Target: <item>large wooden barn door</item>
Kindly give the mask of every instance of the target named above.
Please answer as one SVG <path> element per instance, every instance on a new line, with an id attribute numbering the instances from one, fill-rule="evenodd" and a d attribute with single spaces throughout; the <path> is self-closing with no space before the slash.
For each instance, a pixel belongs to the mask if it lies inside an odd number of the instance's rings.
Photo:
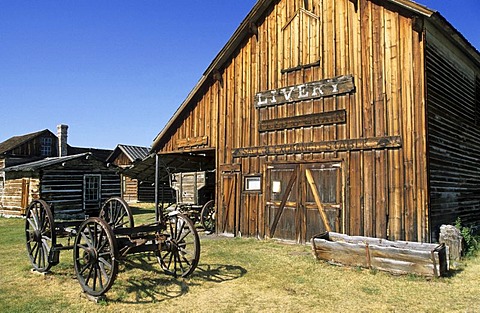
<path id="1" fill-rule="evenodd" d="M 239 222 L 240 218 L 238 209 L 240 192 L 238 190 L 240 174 L 239 169 L 237 172 L 237 167 L 232 167 L 221 171 L 221 205 L 218 211 L 218 220 L 217 225 L 219 233 L 237 235 L 239 228 Z"/>
<path id="2" fill-rule="evenodd" d="M 291 240 L 301 243 L 309 241 L 313 235 L 326 231 L 342 232 L 341 221 L 343 206 L 343 179 L 340 163 L 307 163 L 303 164 L 277 164 L 269 166 L 267 170 L 266 195 L 267 199 L 266 205 L 268 220 L 268 234 L 272 238 Z"/>

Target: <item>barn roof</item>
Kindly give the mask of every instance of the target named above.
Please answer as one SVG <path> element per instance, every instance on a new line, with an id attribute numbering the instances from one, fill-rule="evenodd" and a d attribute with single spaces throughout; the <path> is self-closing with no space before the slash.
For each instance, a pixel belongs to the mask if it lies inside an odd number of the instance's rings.
<path id="1" fill-rule="evenodd" d="M 252 25 L 256 23 L 276 0 L 258 0 L 252 9 L 241 23 L 237 29 L 209 66 L 187 97 L 173 115 L 159 134 L 155 138 L 153 142 L 151 151 L 155 152 L 157 147 L 174 123 L 179 117 L 202 87 L 207 81 L 208 77 L 212 75 L 216 72 L 220 72 L 225 63 L 229 60 L 238 48 L 247 37 L 252 35 L 250 30 Z M 451 38 L 454 43 L 480 66 L 480 52 L 457 30 L 438 12 L 410 0 L 385 0 L 385 3 L 396 5 L 413 13 L 422 16 L 427 19 L 441 31 Z"/>
<path id="2" fill-rule="evenodd" d="M 148 156 L 149 152 L 149 148 L 140 146 L 126 145 L 122 144 L 118 144 L 116 148 L 113 151 L 106 159 L 108 162 L 112 162 L 120 153 L 124 153 L 131 162 L 134 162 L 138 160 L 141 160 L 147 156 Z"/>
<path id="3" fill-rule="evenodd" d="M 72 155 L 61 157 L 55 157 L 47 158 L 37 161 L 26 163 L 5 168 L 0 171 L 9 172 L 32 172 L 55 165 L 60 164 L 74 160 L 84 158 L 95 157 L 90 153 L 82 153 L 80 154 Z"/>
<path id="4" fill-rule="evenodd" d="M 4 154 L 11 150 L 12 150 L 33 139 L 44 134 L 48 133 L 52 135 L 53 135 L 53 133 L 47 129 L 39 131 L 23 135 L 17 136 L 12 137 L 0 143 L 0 154 Z"/>

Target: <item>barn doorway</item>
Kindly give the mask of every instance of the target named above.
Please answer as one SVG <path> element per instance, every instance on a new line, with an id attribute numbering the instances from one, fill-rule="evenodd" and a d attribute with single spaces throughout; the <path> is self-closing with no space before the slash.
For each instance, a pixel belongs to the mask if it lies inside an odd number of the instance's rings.
<path id="1" fill-rule="evenodd" d="M 341 162 L 329 162 L 325 163 L 302 163 L 272 164 L 267 167 L 266 176 L 266 193 L 267 235 L 271 238 L 295 241 L 299 243 L 304 243 L 310 240 L 313 235 L 326 231 L 342 232 L 344 201 L 344 182 Z"/>
<path id="2" fill-rule="evenodd" d="M 218 210 L 218 220 L 217 222 L 218 232 L 225 235 L 231 235 L 235 236 L 238 235 L 240 218 L 239 213 L 239 198 L 240 192 L 239 188 L 240 176 L 240 167 L 239 163 L 234 165 L 224 165 L 220 167 L 221 178 L 220 206 L 221 210 Z"/>

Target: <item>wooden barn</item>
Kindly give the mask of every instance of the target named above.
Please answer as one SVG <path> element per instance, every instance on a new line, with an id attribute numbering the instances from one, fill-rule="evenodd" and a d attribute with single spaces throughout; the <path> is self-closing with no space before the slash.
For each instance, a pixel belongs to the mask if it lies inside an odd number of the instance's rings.
<path id="1" fill-rule="evenodd" d="M 155 193 L 154 180 L 141 180 L 133 178 L 125 174 L 121 174 L 121 197 L 128 202 L 153 202 L 155 197 Z M 149 155 L 150 149 L 146 147 L 118 144 L 106 161 L 115 165 L 123 169 L 129 167 L 136 162 L 141 161 Z"/>
<path id="2" fill-rule="evenodd" d="M 214 59 L 191 92 L 154 140 L 152 149 L 161 158 L 174 154 L 210 156 L 213 161 L 207 166 L 216 170 L 217 232 L 259 238 L 276 238 L 307 243 L 313 235 L 328 230 L 354 235 L 424 242 L 436 242 L 440 225 L 454 222 L 459 216 L 464 224 L 480 223 L 480 54 L 441 14 L 409 0 L 258 0 L 231 38 Z"/>
<path id="3" fill-rule="evenodd" d="M 62 218 L 62 216 L 84 218 L 85 214 L 90 215 L 98 214 L 98 210 L 103 202 L 111 197 L 120 195 L 120 182 L 118 168 L 94 157 L 90 152 L 76 155 L 48 158 L 37 161 L 9 167 L 0 170 L 5 177 L 3 188 L 4 192 L 1 205 L 3 213 L 18 214 L 23 213 L 30 202 L 34 199 L 40 198 L 52 205 L 56 218 Z"/>

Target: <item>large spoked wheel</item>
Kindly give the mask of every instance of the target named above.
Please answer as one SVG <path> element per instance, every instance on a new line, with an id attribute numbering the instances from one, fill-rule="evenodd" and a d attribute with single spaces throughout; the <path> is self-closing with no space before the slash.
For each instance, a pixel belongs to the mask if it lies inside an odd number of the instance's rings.
<path id="1" fill-rule="evenodd" d="M 133 214 L 129 206 L 125 201 L 125 200 L 119 197 L 112 197 L 106 201 L 103 205 L 99 214 L 99 217 L 105 220 L 113 229 L 122 228 L 133 228 L 134 226 Z"/>
<path id="2" fill-rule="evenodd" d="M 203 207 L 201 211 L 200 222 L 201 220 L 201 225 L 204 227 L 205 231 L 212 232 L 215 230 L 215 211 L 214 200 L 209 200 Z"/>
<path id="3" fill-rule="evenodd" d="M 47 272 L 53 264 L 51 258 L 52 248 L 55 243 L 55 232 L 53 215 L 49 205 L 44 200 L 34 200 L 27 209 L 25 226 L 26 238 L 26 246 L 33 268 L 39 272 Z"/>
<path id="4" fill-rule="evenodd" d="M 159 252 L 158 260 L 165 273 L 177 277 L 185 277 L 191 274 L 195 269 L 198 264 L 200 255 L 200 242 L 198 234 L 191 220 L 182 214 L 179 213 L 168 217 L 166 223 L 167 229 L 167 238 L 161 246 L 161 250 Z"/>
<path id="5" fill-rule="evenodd" d="M 114 282 L 118 272 L 118 263 L 117 259 L 118 251 L 115 238 L 111 228 L 104 220 L 93 216 L 82 223 L 75 238 L 74 249 L 74 266 L 76 275 L 79 282 L 84 291 L 93 296 L 101 296 L 110 289 Z"/>

